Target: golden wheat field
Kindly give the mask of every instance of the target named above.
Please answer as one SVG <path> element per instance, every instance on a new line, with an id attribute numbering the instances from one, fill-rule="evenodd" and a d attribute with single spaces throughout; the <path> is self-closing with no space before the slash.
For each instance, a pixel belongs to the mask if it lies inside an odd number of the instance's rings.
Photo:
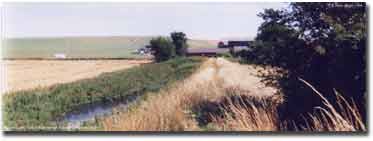
<path id="1" fill-rule="evenodd" d="M 87 78 L 91 78 L 97 76 L 102 73 L 106 72 L 110 72 L 131 67 L 150 62 L 150 60 L 3 60 L 3 65 L 5 69 L 6 91 L 13 91 L 31 89 L 37 87 L 44 87 L 59 83 L 65 83 L 70 82 L 81 79 Z"/>

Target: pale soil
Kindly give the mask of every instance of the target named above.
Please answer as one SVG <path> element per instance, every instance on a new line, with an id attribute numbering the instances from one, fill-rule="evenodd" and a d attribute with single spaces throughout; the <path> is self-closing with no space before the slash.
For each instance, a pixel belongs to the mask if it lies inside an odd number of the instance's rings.
<path id="1" fill-rule="evenodd" d="M 146 100 L 139 103 L 134 110 L 120 113 L 107 118 L 103 122 L 105 130 L 134 131 L 157 131 L 192 130 L 194 131 L 199 130 L 197 123 L 189 114 L 192 107 L 203 101 L 214 101 L 227 95 L 226 90 L 231 88 L 240 90 L 237 96 L 242 94 L 262 98 L 272 98 L 276 97 L 276 89 L 271 87 L 267 87 L 260 81 L 261 79 L 257 76 L 258 70 L 252 66 L 235 63 L 226 60 L 222 58 L 208 58 L 194 74 L 185 80 L 177 83 L 167 88 L 162 90 L 157 94 L 148 94 L 149 96 Z"/>
<path id="2" fill-rule="evenodd" d="M 217 64 L 217 77 L 223 80 L 223 86 L 226 88 L 230 87 L 234 87 L 239 89 L 241 90 L 248 91 L 248 93 L 254 96 L 270 96 L 276 93 L 276 89 L 272 87 L 265 86 L 260 77 L 258 77 L 258 69 L 260 68 L 256 68 L 250 65 L 242 65 L 237 63 L 233 63 L 226 60 L 222 58 L 218 58 L 215 63 Z"/>
<path id="3" fill-rule="evenodd" d="M 102 73 L 106 72 L 110 72 L 114 71 L 128 68 L 142 64 L 150 62 L 150 60 L 79 60 L 66 60 L 62 61 L 56 60 L 3 60 L 2 64 L 3 64 L 5 75 L 5 91 L 13 91 L 31 89 L 31 88 L 40 87 L 50 86 L 54 84 L 71 82 L 77 80 L 87 78 L 91 78 L 97 76 Z"/>
<path id="4" fill-rule="evenodd" d="M 194 74 L 187 83 L 192 83 L 183 85 L 200 85 L 198 86 L 209 84 L 213 82 L 218 82 L 220 86 L 225 89 L 228 88 L 232 88 L 242 90 L 253 96 L 270 96 L 276 93 L 276 89 L 272 87 L 265 86 L 261 79 L 258 75 L 259 75 L 258 70 L 261 69 L 250 65 L 242 65 L 237 63 L 231 62 L 223 58 L 210 58 L 197 73 Z"/>

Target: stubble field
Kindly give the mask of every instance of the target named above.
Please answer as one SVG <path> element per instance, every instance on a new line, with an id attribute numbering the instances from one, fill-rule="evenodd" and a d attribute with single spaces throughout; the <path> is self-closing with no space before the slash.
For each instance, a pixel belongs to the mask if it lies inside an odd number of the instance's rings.
<path id="1" fill-rule="evenodd" d="M 44 87 L 59 83 L 65 83 L 70 82 L 81 79 L 87 78 L 91 78 L 97 76 L 102 73 L 106 72 L 110 72 L 114 71 L 128 68 L 142 64 L 151 62 L 148 60 L 62 60 L 4 60 L 3 63 L 5 69 L 6 85 L 6 91 L 13 91 L 31 89 L 37 87 Z"/>

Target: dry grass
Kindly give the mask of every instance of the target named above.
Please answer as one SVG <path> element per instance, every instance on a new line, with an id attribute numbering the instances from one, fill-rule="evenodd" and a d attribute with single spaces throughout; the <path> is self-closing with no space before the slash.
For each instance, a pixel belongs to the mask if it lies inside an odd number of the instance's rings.
<path id="1" fill-rule="evenodd" d="M 269 94 L 256 96 L 259 97 L 268 97 L 270 92 L 274 92 L 273 89 L 259 88 L 260 80 L 256 78 L 249 82 L 245 81 L 239 81 L 242 77 L 242 73 L 232 72 L 233 71 L 247 70 L 247 68 L 242 67 L 238 68 L 233 64 L 224 60 L 216 59 L 208 59 L 196 73 L 186 80 L 168 88 L 156 94 L 147 94 L 151 95 L 144 101 L 138 104 L 137 107 L 132 110 L 122 113 L 120 113 L 104 120 L 104 126 L 105 130 L 137 131 L 186 131 L 190 130 L 194 131 L 198 131 L 202 130 L 198 124 L 193 110 L 196 106 L 205 101 L 216 101 L 227 95 L 226 91 L 234 86 L 241 87 L 250 85 L 254 85 L 257 87 L 250 86 L 251 91 L 256 91 L 265 90 Z M 228 73 L 237 75 L 234 77 L 227 78 L 226 76 L 235 76 L 233 75 L 225 75 Z M 243 90 L 247 94 L 253 94 L 247 90 Z M 246 82 L 244 83 L 236 83 L 238 82 Z"/>
<path id="2" fill-rule="evenodd" d="M 207 130 L 230 131 L 288 131 L 285 127 L 286 121 L 279 121 L 277 107 L 284 102 L 282 95 L 276 93 L 271 89 L 264 88 L 258 83 L 259 79 L 247 74 L 233 63 L 229 63 L 224 60 L 218 60 L 210 59 L 204 63 L 198 71 L 189 78 L 170 87 L 156 94 L 148 94 L 147 99 L 138 104 L 133 108 L 129 110 L 107 118 L 103 120 L 104 129 L 108 131 L 202 131 Z M 315 91 L 323 100 L 324 104 L 327 108 L 314 107 L 320 112 L 311 114 L 305 117 L 307 123 L 307 127 L 300 127 L 294 124 L 295 128 L 304 131 L 365 131 L 366 129 L 361 117 L 355 104 L 347 102 L 347 100 L 337 93 L 338 108 L 342 110 L 338 112 L 335 107 L 321 94 L 309 84 L 305 81 L 302 81 Z M 289 121 L 292 124 L 296 122 Z"/>
<path id="3" fill-rule="evenodd" d="M 190 130 L 199 131 L 197 123 L 190 114 L 192 112 L 187 110 L 191 108 L 191 105 L 193 105 L 203 98 L 197 94 L 193 95 L 189 95 L 191 91 L 181 88 L 170 88 L 173 90 L 177 90 L 180 92 L 178 94 L 174 94 L 169 91 L 164 91 L 154 96 L 149 97 L 148 101 L 141 103 L 141 105 L 134 110 L 114 116 L 105 120 L 104 123 L 105 130 L 137 131 L 183 131 Z"/>
<path id="4" fill-rule="evenodd" d="M 277 110 L 278 102 L 282 102 L 282 97 L 280 101 L 277 95 L 273 97 L 264 99 L 245 95 L 237 95 L 235 96 L 230 96 L 222 98 L 219 102 L 220 103 L 219 108 L 223 109 L 222 115 L 218 115 L 210 114 L 212 121 L 209 125 L 213 130 L 228 131 L 277 131 L 279 128 L 280 122 L 277 115 Z"/>
<path id="5" fill-rule="evenodd" d="M 308 114 L 308 120 L 306 117 L 307 127 L 301 127 L 300 126 L 301 130 L 310 131 L 319 131 L 317 132 L 324 131 L 366 131 L 366 128 L 361 116 L 359 110 L 353 100 L 350 100 L 353 102 L 348 102 L 344 97 L 335 90 L 337 105 L 333 106 L 325 97 L 310 84 L 302 79 L 298 79 L 311 88 L 322 100 L 323 103 L 326 108 L 319 107 L 315 107 L 318 111 L 312 114 Z"/>
<path id="6" fill-rule="evenodd" d="M 171 87 L 163 90 L 156 94 L 148 94 L 149 96 L 146 100 L 141 103 L 133 110 L 113 116 L 104 120 L 104 129 L 114 131 L 118 130 L 125 131 L 171 131 L 194 130 L 198 130 L 198 126 L 187 110 L 201 99 L 210 99 L 212 95 L 208 95 L 212 90 L 219 91 L 218 87 L 215 87 L 214 84 L 209 84 L 209 90 L 205 87 L 201 87 L 203 83 L 210 82 L 210 79 L 214 73 L 212 69 L 201 69 L 190 78 Z M 207 68 L 211 65 L 211 62 L 207 62 L 200 67 Z"/>
<path id="7" fill-rule="evenodd" d="M 242 96 L 235 100 L 224 98 L 228 100 L 225 105 L 221 106 L 224 110 L 224 116 L 212 116 L 213 120 L 212 125 L 219 130 L 230 131 L 287 131 L 284 125 L 289 123 L 293 125 L 297 131 L 310 131 L 314 132 L 333 131 L 366 131 L 366 127 L 359 112 L 359 110 L 354 102 L 349 102 L 341 95 L 336 91 L 335 91 L 337 103 L 336 107 L 332 105 L 328 99 L 327 99 L 310 84 L 301 78 L 300 80 L 312 89 L 322 100 L 324 105 L 327 108 L 315 107 L 318 111 L 307 116 L 303 117 L 306 123 L 306 126 L 299 126 L 292 122 L 279 121 L 277 115 L 276 109 L 279 103 L 275 101 L 243 97 Z M 248 101 L 246 102 L 240 102 L 242 101 Z"/>

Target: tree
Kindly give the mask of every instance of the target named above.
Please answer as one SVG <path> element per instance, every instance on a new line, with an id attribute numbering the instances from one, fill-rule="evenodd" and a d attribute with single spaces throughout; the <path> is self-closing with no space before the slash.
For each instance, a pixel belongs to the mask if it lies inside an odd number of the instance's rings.
<path id="1" fill-rule="evenodd" d="M 174 45 L 175 45 L 176 55 L 181 56 L 185 56 L 187 51 L 188 46 L 187 41 L 186 35 L 182 32 L 172 32 L 171 34 L 171 38 Z"/>
<path id="2" fill-rule="evenodd" d="M 156 62 L 160 62 L 168 60 L 175 57 L 175 47 L 169 39 L 162 37 L 156 37 L 158 38 L 153 38 L 150 42 L 150 46 L 149 46 L 153 55 L 154 55 Z"/>
<path id="3" fill-rule="evenodd" d="M 259 15 L 264 21 L 259 28 L 254 47 L 254 55 L 247 54 L 246 58 L 253 60 L 255 63 L 280 67 L 288 71 L 279 77 L 274 77 L 279 72 L 273 72 L 265 78 L 278 81 L 278 85 L 287 97 L 287 101 L 284 106 L 288 112 L 283 114 L 288 116 L 297 115 L 303 113 L 312 112 L 313 107 L 321 105 L 319 97 L 313 97 L 314 95 L 310 89 L 299 82 L 297 78 L 303 78 L 312 84 L 325 95 L 333 98 L 335 89 L 344 96 L 354 98 L 364 117 L 365 113 L 366 75 L 366 58 L 367 16 L 366 7 L 365 3 L 291 3 L 289 9 L 275 10 L 271 9 L 267 9 Z"/>
<path id="4" fill-rule="evenodd" d="M 225 48 L 226 47 L 224 43 L 225 42 L 220 41 L 218 44 L 218 48 Z"/>

